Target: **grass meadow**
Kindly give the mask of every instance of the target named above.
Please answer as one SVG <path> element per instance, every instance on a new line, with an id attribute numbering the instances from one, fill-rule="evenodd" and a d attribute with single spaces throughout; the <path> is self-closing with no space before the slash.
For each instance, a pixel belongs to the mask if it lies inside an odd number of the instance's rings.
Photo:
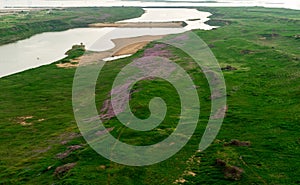
<path id="1" fill-rule="evenodd" d="M 131 167 L 113 163 L 97 154 L 82 138 L 75 122 L 72 107 L 72 83 L 76 68 L 58 68 L 55 63 L 9 76 L 0 79 L 0 143 L 0 184 L 104 184 L 145 185 L 156 184 L 169 185 L 178 180 L 187 185 L 194 184 L 280 184 L 292 185 L 300 183 L 300 135 L 300 38 L 300 21 L 299 10 L 271 9 L 256 7 L 246 8 L 199 8 L 199 10 L 208 11 L 213 14 L 208 24 L 221 26 L 211 31 L 194 30 L 209 46 L 222 67 L 230 65 L 237 70 L 223 70 L 227 88 L 228 110 L 221 129 L 213 144 L 203 152 L 196 152 L 210 113 L 210 94 L 206 78 L 199 68 L 190 64 L 194 61 L 181 51 L 170 46 L 163 48 L 172 54 L 171 60 L 183 67 L 193 79 L 196 85 L 201 104 L 201 113 L 198 126 L 195 133 L 187 145 L 178 153 L 169 159 L 154 165 L 142 167 Z M 132 94 L 131 107 L 137 117 L 145 118 L 149 116 L 148 104 L 150 99 L 156 96 L 162 97 L 168 105 L 167 116 L 161 125 L 152 131 L 145 133 L 138 132 L 127 129 L 115 118 L 105 121 L 105 127 L 114 128 L 111 133 L 125 142 L 136 145 L 153 144 L 166 138 L 176 127 L 180 111 L 179 99 L 175 89 L 167 82 L 160 79 L 138 81 L 133 88 L 137 90 Z M 27 14 L 23 13 L 0 17 L 0 24 L 1 45 L 44 31 L 55 31 L 80 26 L 84 26 L 88 23 L 103 21 L 98 19 L 95 9 L 68 9 L 64 10 L 53 10 L 53 14 L 39 17 L 44 11 L 39 11 Z M 142 56 L 147 48 L 152 48 L 156 43 L 152 42 L 142 50 L 130 57 L 106 63 L 100 75 L 96 90 L 96 106 L 100 110 L 110 91 L 114 78 L 125 65 Z M 112 15 L 105 21 L 114 21 L 140 15 L 143 11 L 137 8 L 117 9 L 112 8 L 99 11 Z M 224 167 L 216 165 L 216 159 L 221 159 L 229 166 L 236 166 L 244 171 L 239 181 L 224 175 Z M 77 163 L 72 169 L 59 175 L 54 172 L 56 168 L 69 163 Z M 250 142 L 251 146 L 225 146 L 233 139 Z M 57 155 L 67 151 L 69 146 L 80 145 L 79 149 L 72 151 L 62 158 Z M 26 17 L 33 16 L 49 26 L 34 27 L 38 23 Z M 82 16 L 79 21 L 75 18 L 77 13 Z M 21 33 L 13 29 L 23 29 L 27 30 Z M 1 32 L 9 27 L 12 32 Z"/>

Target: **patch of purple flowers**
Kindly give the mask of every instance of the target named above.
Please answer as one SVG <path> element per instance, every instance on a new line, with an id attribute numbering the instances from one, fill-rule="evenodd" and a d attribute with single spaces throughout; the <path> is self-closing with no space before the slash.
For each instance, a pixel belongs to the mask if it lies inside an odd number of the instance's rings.
<path id="1" fill-rule="evenodd" d="M 175 70 L 175 66 L 166 63 L 163 61 L 168 59 L 173 56 L 170 51 L 166 49 L 167 45 L 165 44 L 156 44 L 151 48 L 145 50 L 143 58 L 137 59 L 135 61 L 131 66 L 135 67 L 139 70 L 135 71 L 138 72 L 139 71 L 144 74 L 149 74 L 154 77 L 161 75 L 167 77 Z M 109 99 L 105 100 L 100 111 L 100 119 L 103 121 L 108 120 L 125 111 L 126 104 L 130 100 L 132 92 L 129 93 L 129 97 L 122 92 L 129 92 L 130 90 L 129 88 L 132 82 L 130 77 L 123 84 L 115 87 L 111 90 Z M 138 73 L 133 75 L 133 79 L 137 78 L 140 80 L 151 79 L 149 78 L 139 77 Z"/>
<path id="2" fill-rule="evenodd" d="M 180 35 L 172 39 L 172 41 L 185 41 L 189 39 L 189 38 L 187 34 L 184 34 Z"/>
<path id="3" fill-rule="evenodd" d="M 155 56 L 161 57 L 165 57 L 168 58 L 172 56 L 171 52 L 169 50 L 165 49 L 167 45 L 165 44 L 156 44 L 151 48 L 149 48 L 144 51 L 144 57 Z"/>

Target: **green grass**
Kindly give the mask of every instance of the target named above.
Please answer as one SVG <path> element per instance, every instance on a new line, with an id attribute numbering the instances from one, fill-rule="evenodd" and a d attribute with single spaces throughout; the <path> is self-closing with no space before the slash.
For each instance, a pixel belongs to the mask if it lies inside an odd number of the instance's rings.
<path id="1" fill-rule="evenodd" d="M 211 23 L 223 25 L 219 28 L 211 31 L 195 31 L 211 48 L 221 66 L 231 65 L 239 70 L 233 71 L 224 71 L 228 96 L 228 111 L 221 130 L 214 143 L 205 152 L 195 153 L 210 113 L 210 95 L 206 79 L 199 68 L 190 68 L 191 59 L 183 53 L 172 47 L 168 48 L 175 56 L 172 60 L 185 68 L 194 80 L 195 84 L 200 87 L 198 91 L 201 103 L 201 114 L 198 128 L 189 143 L 178 153 L 166 161 L 151 166 L 141 167 L 130 167 L 113 163 L 100 156 L 88 146 L 82 137 L 74 138 L 70 137 L 70 133 L 79 133 L 72 111 L 72 84 L 75 68 L 58 68 L 53 64 L 30 70 L 0 79 L 1 102 L 0 125 L 0 157 L 0 184 L 131 184 L 172 184 L 176 179 L 183 178 L 187 180 L 186 184 L 299 184 L 300 128 L 299 122 L 300 118 L 300 75 L 299 71 L 300 43 L 294 36 L 299 33 L 300 23 L 299 11 L 292 10 L 256 8 L 200 8 L 214 14 Z M 106 127 L 115 127 L 112 134 L 125 142 L 136 145 L 156 143 L 169 135 L 177 123 L 180 107 L 176 92 L 168 82 L 157 79 L 151 81 L 147 80 L 137 83 L 134 88 L 140 90 L 134 94 L 130 103 L 136 116 L 143 118 L 149 116 L 148 103 L 153 96 L 161 96 L 167 103 L 169 109 L 166 119 L 159 127 L 151 132 L 141 133 L 127 129 L 115 119 L 105 122 Z M 124 66 L 142 55 L 143 50 L 131 57 L 107 63 L 103 69 L 96 90 L 96 106 L 100 109 L 110 90 L 115 76 Z M 237 181 L 225 179 L 221 168 L 214 164 L 218 157 L 229 164 L 243 168 L 245 172 L 241 180 Z M 53 174 L 56 167 L 75 161 L 77 165 L 60 179 Z M 82 148 L 63 159 L 56 159 L 56 154 L 66 151 L 68 145 L 83 144 Z M 252 142 L 250 147 L 223 146 L 232 139 Z M 32 125 L 22 126 L 19 122 L 20 117 L 34 116 L 26 121 Z M 185 171 L 193 171 L 197 176 L 186 175 Z M 60 143 L 68 139 L 67 145 Z M 146 47 L 153 47 L 152 43 Z"/>

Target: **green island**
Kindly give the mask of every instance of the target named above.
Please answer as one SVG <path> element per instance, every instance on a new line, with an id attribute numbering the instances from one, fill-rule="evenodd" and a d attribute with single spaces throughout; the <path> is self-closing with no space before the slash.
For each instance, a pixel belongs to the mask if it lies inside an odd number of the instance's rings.
<path id="1" fill-rule="evenodd" d="M 255 7 L 245 8 L 199 8 L 199 10 L 211 12 L 213 15 L 208 24 L 221 26 L 211 31 L 198 30 L 194 32 L 206 42 L 218 60 L 223 70 L 227 88 L 228 109 L 221 130 L 212 145 L 204 151 L 196 152 L 210 113 L 210 93 L 206 78 L 199 68 L 192 64 L 193 60 L 181 51 L 168 45 L 163 49 L 172 55 L 171 60 L 183 67 L 194 80 L 201 101 L 201 112 L 199 124 L 189 143 L 178 153 L 169 159 L 160 163 L 143 167 L 130 167 L 114 163 L 97 154 L 80 135 L 72 110 L 72 84 L 76 68 L 58 68 L 55 63 L 8 76 L 0 79 L 0 110 L 0 143 L 0 184 L 120 184 L 125 185 L 160 184 L 164 185 L 177 184 L 300 184 L 299 158 L 300 154 L 300 107 L 300 71 L 300 39 L 299 35 L 300 22 L 299 11 L 283 9 L 271 9 Z M 97 20 L 96 8 L 81 8 L 75 9 L 56 10 L 46 16 L 39 16 L 45 14 L 45 10 L 28 13 L 36 19 L 27 19 L 24 13 L 1 16 L 0 20 L 7 20 L 7 26 L 1 21 L 0 32 L 2 44 L 29 37 L 34 34 L 46 31 L 54 31 L 83 26 L 95 22 L 114 21 L 140 15 L 144 10 L 137 8 L 99 8 L 102 13 L 108 13 L 112 16 L 104 20 Z M 162 124 L 153 130 L 142 134 L 126 128 L 115 118 L 105 121 L 105 126 L 111 130 L 111 134 L 125 142 L 136 145 L 149 145 L 165 139 L 176 127 L 180 110 L 178 95 L 172 85 L 160 79 L 147 79 L 135 84 L 130 103 L 133 113 L 140 118 L 147 118 L 149 114 L 148 103 L 152 98 L 158 96 L 165 100 L 168 107 L 167 115 Z M 96 106 L 100 110 L 110 91 L 114 78 L 125 65 L 142 56 L 146 50 L 160 43 L 151 42 L 143 49 L 128 58 L 107 62 L 101 72 L 96 90 Z M 69 61 L 84 54 L 82 47 L 78 46 L 70 50 L 68 57 L 62 60 Z M 12 24 L 25 31 L 16 30 Z M 44 26 L 35 28 L 35 24 Z M 75 19 L 82 14 L 80 20 Z"/>

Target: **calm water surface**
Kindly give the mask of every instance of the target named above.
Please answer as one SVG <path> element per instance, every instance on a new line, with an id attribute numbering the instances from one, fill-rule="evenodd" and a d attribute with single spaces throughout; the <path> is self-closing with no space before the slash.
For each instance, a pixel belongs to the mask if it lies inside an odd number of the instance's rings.
<path id="1" fill-rule="evenodd" d="M 113 48 L 114 46 L 110 39 L 136 37 L 146 35 L 160 35 L 180 33 L 186 30 L 195 29 L 203 29 L 208 30 L 214 28 L 204 23 L 211 14 L 207 12 L 200 12 L 194 9 L 157 9 L 144 9 L 147 11 L 140 18 L 125 20 L 125 22 L 152 22 L 182 21 L 190 19 L 199 19 L 201 20 L 187 21 L 188 26 L 183 29 L 181 28 L 84 28 L 72 29 L 60 32 L 48 32 L 36 35 L 28 39 L 22 40 L 15 43 L 8 44 L 0 47 L 0 77 L 2 77 L 29 69 L 52 63 L 64 57 L 65 57 L 65 52 L 73 46 L 71 45 L 82 43 L 86 45 L 87 49 L 95 51 L 104 51 Z"/>

